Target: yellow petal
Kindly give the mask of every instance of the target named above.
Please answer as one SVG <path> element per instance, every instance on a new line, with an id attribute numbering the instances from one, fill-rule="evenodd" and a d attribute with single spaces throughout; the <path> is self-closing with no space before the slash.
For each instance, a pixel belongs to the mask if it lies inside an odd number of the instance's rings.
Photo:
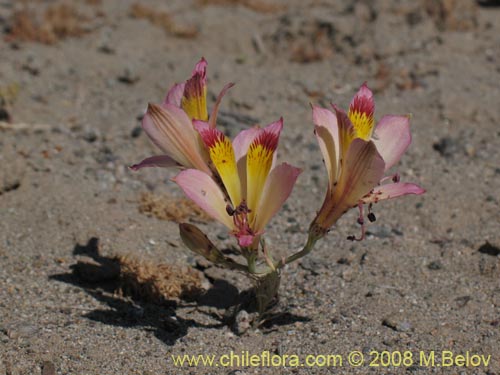
<path id="1" fill-rule="evenodd" d="M 250 210 L 249 220 L 252 224 L 254 217 L 260 198 L 265 183 L 273 162 L 273 155 L 277 147 L 279 136 L 279 132 L 263 129 L 250 145 L 247 154 L 246 163 L 247 161 L 247 205 Z"/>
<path id="2" fill-rule="evenodd" d="M 185 93 L 181 100 L 181 105 L 183 109 L 188 115 L 192 119 L 196 119 L 204 121 L 208 121 L 208 115 L 206 99 L 206 87 L 202 87 L 195 89 L 189 93 Z"/>
<path id="3" fill-rule="evenodd" d="M 220 130 L 209 128 L 207 124 L 203 129 L 198 128 L 198 129 L 203 140 L 209 151 L 210 157 L 226 189 L 234 208 L 238 206 L 242 201 L 241 190 L 241 186 L 233 147 L 230 140 Z"/>

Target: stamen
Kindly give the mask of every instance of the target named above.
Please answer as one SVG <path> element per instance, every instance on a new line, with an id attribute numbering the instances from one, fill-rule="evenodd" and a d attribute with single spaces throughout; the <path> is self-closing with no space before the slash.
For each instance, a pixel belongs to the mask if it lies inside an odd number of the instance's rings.
<path id="1" fill-rule="evenodd" d="M 230 214 L 233 218 L 233 222 L 236 229 L 232 232 L 238 239 L 245 236 L 250 236 L 252 237 L 256 235 L 250 227 L 248 219 L 248 214 L 252 211 L 248 207 L 245 200 L 244 200 L 232 211 L 232 215 Z M 229 214 L 228 208 L 230 208 L 229 205 L 226 208 Z"/>
<path id="2" fill-rule="evenodd" d="M 400 174 L 398 173 L 393 174 L 395 175 L 390 175 L 382 178 L 380 181 L 380 183 L 381 183 L 390 179 L 395 183 L 399 183 L 400 181 Z"/>
<path id="3" fill-rule="evenodd" d="M 368 207 L 368 214 L 367 216 L 370 222 L 374 222 L 376 221 L 376 217 L 374 213 L 372 211 L 373 204 L 371 202 Z"/>
<path id="4" fill-rule="evenodd" d="M 351 235 L 347 237 L 348 240 L 353 241 L 362 241 L 365 237 L 365 228 L 364 221 L 363 208 L 363 204 L 360 202 L 358 205 L 359 212 L 360 214 L 357 220 L 357 223 L 361 225 L 361 234 L 360 238 L 356 238 L 355 236 Z"/>

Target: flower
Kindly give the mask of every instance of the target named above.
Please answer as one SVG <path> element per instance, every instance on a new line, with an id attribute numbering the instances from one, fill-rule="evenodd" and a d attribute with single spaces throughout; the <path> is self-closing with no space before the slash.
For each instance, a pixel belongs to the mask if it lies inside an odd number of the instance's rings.
<path id="1" fill-rule="evenodd" d="M 329 179 L 326 196 L 322 206 L 311 226 L 311 232 L 319 237 L 323 236 L 340 217 L 351 208 L 358 206 L 360 210 L 359 222 L 363 227 L 362 239 L 364 234 L 363 204 L 371 204 L 383 200 L 410 194 L 422 194 L 426 191 L 416 184 L 399 182 L 399 174 L 383 178 L 384 173 L 399 161 L 411 142 L 409 123 L 409 116 L 385 115 L 375 126 L 374 115 L 375 108 L 372 91 L 364 83 L 350 103 L 348 114 L 333 104 L 334 112 L 313 105 L 313 121 L 315 125 L 315 132 L 325 163 Z M 372 221 L 376 218 L 370 211 L 368 218 Z M 392 183 L 380 184 L 392 178 Z"/>
<path id="2" fill-rule="evenodd" d="M 146 167 L 170 167 L 195 168 L 211 174 L 208 153 L 198 133 L 194 128 L 192 121 L 197 120 L 208 121 L 210 127 L 215 128 L 218 110 L 222 98 L 233 85 L 232 83 L 227 84 L 220 92 L 210 116 L 208 114 L 206 99 L 207 92 L 206 77 L 207 62 L 203 57 L 196 65 L 190 78 L 184 83 L 176 84 L 169 90 L 163 103 L 159 105 L 150 103 L 142 121 L 142 127 L 151 140 L 164 154 L 147 158 L 139 163 L 131 166 L 131 169 L 136 170 Z"/>
<path id="3" fill-rule="evenodd" d="M 286 163 L 275 166 L 275 152 L 284 121 L 281 119 L 263 128 L 255 127 L 240 132 L 232 142 L 222 132 L 202 121 L 195 121 L 195 126 L 208 150 L 210 158 L 217 172 L 216 179 L 202 170 L 188 169 L 180 172 L 173 180 L 184 190 L 185 194 L 215 219 L 227 226 L 237 238 L 240 246 L 246 248 L 255 248 L 266 225 L 287 199 L 301 170 Z"/>

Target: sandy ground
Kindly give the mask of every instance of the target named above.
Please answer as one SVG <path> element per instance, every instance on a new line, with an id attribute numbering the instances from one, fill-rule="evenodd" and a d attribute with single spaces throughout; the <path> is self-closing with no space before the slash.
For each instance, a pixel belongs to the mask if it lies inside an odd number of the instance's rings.
<path id="1" fill-rule="evenodd" d="M 399 373 L 500 374 L 500 105 L 500 9 L 496 1 L 477 2 L 461 0 L 413 1 L 267 0 L 143 1 L 139 7 L 130 0 L 75 1 L 64 3 L 57 1 L 0 1 L 1 40 L 0 83 L 1 103 L 0 162 L 0 374 L 252 374 Z M 354 211 L 345 216 L 309 257 L 285 269 L 281 290 L 283 315 L 254 330 L 227 318 L 240 293 L 251 285 L 239 275 L 211 267 L 185 251 L 178 237 L 177 224 L 160 213 L 179 207 L 180 191 L 169 179 L 175 171 L 153 169 L 131 172 L 127 166 L 157 152 L 137 126 L 148 101 L 159 102 L 171 84 L 185 80 L 201 55 L 209 61 L 209 103 L 227 81 L 237 83 L 223 102 L 220 127 L 232 135 L 253 123 L 267 124 L 283 116 L 285 120 L 279 158 L 304 168 L 290 200 L 268 229 L 268 242 L 280 255 L 298 250 L 305 240 L 305 232 L 324 195 L 326 176 L 313 135 L 309 103 L 346 105 L 364 80 L 376 91 L 376 116 L 412 113 L 413 144 L 397 168 L 404 180 L 422 184 L 428 193 L 376 205 L 377 221 L 370 226 L 367 241 L 352 244 L 345 237 L 359 232 Z M 227 354 L 231 351 L 296 355 L 341 353 L 344 357 L 343 368 L 174 367 L 170 355 Z M 418 352 L 492 355 L 488 367 L 429 367 L 418 364 Z M 408 367 L 370 367 L 371 351 L 414 352 L 415 363 Z M 223 247 L 233 243 L 222 226 L 181 210 L 169 218 L 194 221 Z M 162 284 L 175 289 L 169 277 L 178 276 L 176 290 L 154 290 L 140 283 L 140 272 L 167 272 Z M 160 205 L 167 193 L 171 201 L 155 215 L 140 207 L 146 196 Z M 141 262 L 125 279 L 114 256 Z M 346 362 L 349 351 L 363 351 L 367 362 L 357 369 Z M 208 289 L 206 293 L 191 290 L 188 297 L 175 297 L 191 283 Z M 188 274 L 188 264 L 198 269 Z"/>

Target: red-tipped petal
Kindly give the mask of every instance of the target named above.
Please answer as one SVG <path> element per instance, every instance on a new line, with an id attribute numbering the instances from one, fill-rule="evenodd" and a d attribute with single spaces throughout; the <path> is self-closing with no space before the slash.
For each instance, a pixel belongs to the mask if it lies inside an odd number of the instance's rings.
<path id="1" fill-rule="evenodd" d="M 367 114 L 368 116 L 373 117 L 375 109 L 375 105 L 372 91 L 370 90 L 365 81 L 354 96 L 351 102 L 349 108 L 349 112 L 354 111 Z"/>
<path id="2" fill-rule="evenodd" d="M 206 77 L 206 71 L 208 64 L 205 58 L 203 56 L 198 63 L 195 66 L 192 72 L 192 76 L 199 74 L 205 79 Z"/>
<path id="3" fill-rule="evenodd" d="M 373 139 L 378 151 L 384 159 L 386 166 L 386 170 L 396 164 L 407 149 L 411 142 L 411 137 L 409 120 L 409 116 L 402 116 L 386 115 L 380 120 L 375 129 L 375 134 Z"/>
<path id="4" fill-rule="evenodd" d="M 367 87 L 366 83 L 364 83 L 351 101 L 349 109 L 348 116 L 356 131 L 356 136 L 365 140 L 370 140 L 373 131 L 375 106 L 372 91 Z"/>

